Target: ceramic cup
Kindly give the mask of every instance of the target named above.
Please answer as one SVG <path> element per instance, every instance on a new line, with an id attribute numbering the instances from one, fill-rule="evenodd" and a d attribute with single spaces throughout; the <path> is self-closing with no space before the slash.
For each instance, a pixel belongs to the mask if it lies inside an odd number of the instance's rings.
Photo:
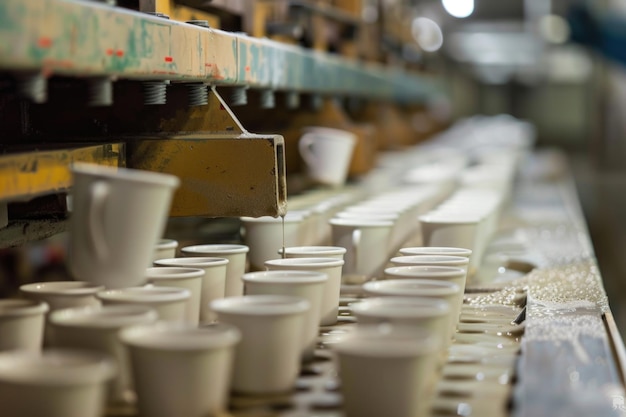
<path id="1" fill-rule="evenodd" d="M 421 247 L 405 247 L 400 249 L 399 252 L 403 255 L 430 255 L 453 256 L 460 256 L 465 257 L 469 259 L 473 252 L 469 249 L 464 248 L 446 247 L 441 247 L 423 246 Z"/>
<path id="2" fill-rule="evenodd" d="M 204 244 L 184 247 L 181 251 L 183 255 L 187 257 L 200 256 L 206 256 L 223 258 L 229 260 L 226 270 L 226 280 L 225 295 L 226 297 L 243 295 L 243 285 L 241 278 L 245 272 L 247 254 L 250 250 L 246 245 L 232 244 Z"/>
<path id="3" fill-rule="evenodd" d="M 302 350 L 302 333 L 306 320 L 306 313 L 310 307 L 310 303 L 302 298 L 276 295 L 252 295 L 240 297 L 231 297 L 213 301 L 210 306 L 217 312 L 219 322 L 233 325 L 241 331 L 242 338 L 236 349 L 233 377 L 231 388 L 234 392 L 253 394 L 283 393 L 292 390 L 298 374 Z"/>
<path id="4" fill-rule="evenodd" d="M 389 262 L 395 266 L 443 266 L 460 268 L 467 272 L 469 262 L 469 258 L 465 257 L 457 256 L 431 255 L 406 255 L 391 258 Z"/>
<path id="5" fill-rule="evenodd" d="M 190 292 L 190 296 L 186 303 L 185 310 L 185 320 L 190 323 L 195 324 L 199 323 L 200 309 L 200 303 L 202 291 L 202 282 L 205 272 L 203 269 L 196 268 L 174 267 L 155 267 L 146 269 L 145 276 L 148 283 L 158 287 L 172 287 L 184 289 Z"/>
<path id="6" fill-rule="evenodd" d="M 132 383 L 127 354 L 118 337 L 118 333 L 122 328 L 133 325 L 153 323 L 158 319 L 155 311 L 149 307 L 136 305 L 111 305 L 109 306 L 80 308 L 60 310 L 51 313 L 49 319 L 52 326 L 52 344 L 56 347 L 93 350 L 108 354 L 114 359 L 118 369 L 117 376 L 111 381 L 108 398 L 110 403 L 127 402 L 132 401 Z"/>
<path id="7" fill-rule="evenodd" d="M 41 350 L 43 339 L 45 316 L 49 309 L 48 305 L 41 301 L 18 299 L 2 299 L 0 302 L 0 351 L 13 350 L 24 350 L 33 352 L 37 352 Z"/>
<path id="8" fill-rule="evenodd" d="M 346 249 L 342 247 L 334 246 L 298 246 L 294 247 L 288 247 L 279 249 L 278 254 L 287 258 L 300 258 L 305 257 L 310 258 L 325 257 L 341 259 L 343 260 Z"/>
<path id="9" fill-rule="evenodd" d="M 346 248 L 347 252 L 344 256 L 345 264 L 343 273 L 350 283 L 362 283 L 375 274 L 383 267 L 387 260 L 390 251 L 389 247 L 393 222 L 389 221 L 362 219 L 346 219 L 334 218 L 329 221 L 331 225 L 333 245 Z"/>
<path id="10" fill-rule="evenodd" d="M 97 299 L 96 294 L 100 291 L 104 290 L 104 286 L 87 282 L 73 281 L 55 281 L 53 282 L 44 282 L 27 284 L 20 286 L 20 291 L 26 298 L 39 301 L 43 301 L 47 303 L 51 311 L 68 308 L 91 306 L 98 306 L 102 303 Z"/>
<path id="11" fill-rule="evenodd" d="M 143 272 L 153 255 L 155 243 L 163 233 L 174 190 L 178 187 L 180 182 L 177 177 L 165 174 L 122 168 L 114 168 L 92 164 L 74 163 L 71 168 L 73 175 L 72 197 L 73 209 L 70 219 L 69 250 L 68 258 L 69 268 L 76 279 L 104 285 L 108 288 L 118 288 L 144 284 Z"/>
<path id="12" fill-rule="evenodd" d="M 199 328 L 188 323 L 159 323 L 155 325 L 143 325 L 130 327 L 120 331 L 121 342 L 128 347 L 136 390 L 139 415 L 148 417 L 169 417 L 176 416 L 195 417 L 216 416 L 226 411 L 234 356 L 234 348 L 241 338 L 240 333 L 236 328 L 223 324 L 211 325 Z"/>
<path id="13" fill-rule="evenodd" d="M 306 316 L 303 339 L 303 359 L 308 361 L 312 358 L 317 341 L 322 308 L 322 298 L 324 294 L 325 285 L 328 280 L 328 275 L 324 273 L 307 271 L 291 270 L 276 270 L 272 271 L 263 271 L 247 273 L 243 277 L 247 295 L 284 295 L 300 297 L 310 302 L 310 308 Z"/>
<path id="14" fill-rule="evenodd" d="M 141 287 L 131 287 L 120 289 L 106 290 L 98 293 L 97 297 L 102 301 L 104 305 L 143 305 L 155 310 L 158 319 L 162 321 L 184 321 L 186 317 L 186 309 L 190 294 L 189 290 L 173 287 L 161 287 L 148 285 Z"/>
<path id="15" fill-rule="evenodd" d="M 309 127 L 300 138 L 298 144 L 299 152 L 307 167 L 307 174 L 310 179 L 318 183 L 334 186 L 340 186 L 344 184 L 347 178 L 348 172 L 357 138 L 353 133 L 337 129 L 314 127 Z"/>
<path id="16" fill-rule="evenodd" d="M 43 416 L 48 417 L 101 417 L 104 413 L 104 404 L 106 396 L 106 382 L 115 375 L 115 365 L 107 356 L 94 352 L 51 349 L 38 353 L 18 351 L 0 353 L 0 401 L 3 417 Z"/>
<path id="17" fill-rule="evenodd" d="M 176 258 L 176 250 L 178 246 L 178 241 L 171 239 L 159 239 L 154 249 L 152 258 L 149 264 L 151 266 L 153 262 L 159 259 Z"/>
<path id="18" fill-rule="evenodd" d="M 322 302 L 320 324 L 325 326 L 337 323 L 339 301 L 341 286 L 342 268 L 345 262 L 341 259 L 323 258 L 296 258 L 274 259 L 265 262 L 265 265 L 268 270 L 295 270 L 319 272 L 327 275 L 329 280 L 325 281 Z"/>
<path id="19" fill-rule="evenodd" d="M 428 331 L 419 332 L 398 330 L 388 325 L 360 328 L 333 346 L 338 358 L 345 417 L 405 417 L 410 416 L 425 417 L 429 411 L 437 379 L 436 371 L 440 346 L 437 337 Z"/>
<path id="20" fill-rule="evenodd" d="M 38 301 L 42 301 L 48 304 L 50 312 L 62 309 L 91 306 L 96 307 L 101 306 L 101 301 L 95 296 L 98 292 L 104 290 L 104 286 L 88 282 L 78 281 L 55 281 L 51 282 L 32 283 L 20 286 L 20 291 L 25 298 Z M 50 340 L 50 327 L 47 320 L 44 329 L 44 345 L 48 345 Z"/>
<path id="21" fill-rule="evenodd" d="M 185 257 L 181 258 L 174 258 L 157 260 L 154 264 L 158 267 L 164 266 L 171 267 L 185 267 L 203 269 L 205 273 L 202 279 L 200 302 L 200 315 L 199 319 L 200 323 L 209 323 L 215 321 L 216 316 L 209 307 L 211 301 L 225 296 L 226 280 L 226 269 L 229 261 L 227 259 L 215 257 Z"/>
<path id="22" fill-rule="evenodd" d="M 370 325 L 384 323 L 389 323 L 395 328 L 403 327 L 410 331 L 419 332 L 425 328 L 440 339 L 442 347 L 446 347 L 450 340 L 449 335 L 450 323 L 452 319 L 452 310 L 450 305 L 442 299 L 423 297 L 400 297 L 392 296 L 390 297 L 368 298 L 350 305 L 350 309 L 356 317 L 359 325 Z"/>
<path id="23" fill-rule="evenodd" d="M 300 215 L 291 215 L 287 214 L 284 219 L 284 230 L 283 228 L 283 219 L 266 216 L 257 218 L 245 217 L 241 217 L 242 227 L 242 234 L 244 242 L 250 249 L 249 256 L 250 270 L 255 271 L 264 270 L 264 262 L 270 259 L 274 259 L 278 250 L 285 246 L 285 247 L 302 245 L 304 242 L 302 229 L 302 225 L 304 218 Z"/>
<path id="24" fill-rule="evenodd" d="M 384 271 L 384 275 L 386 279 L 424 279 L 441 280 L 453 282 L 460 286 L 464 293 L 466 280 L 467 272 L 461 268 L 442 266 L 419 266 L 399 266 L 387 268 Z"/>

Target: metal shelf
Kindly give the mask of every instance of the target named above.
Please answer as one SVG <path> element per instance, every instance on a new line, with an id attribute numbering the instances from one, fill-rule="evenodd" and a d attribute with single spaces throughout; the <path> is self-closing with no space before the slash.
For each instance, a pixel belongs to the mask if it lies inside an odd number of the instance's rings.
<path id="1" fill-rule="evenodd" d="M 0 69 L 11 71 L 28 71 L 41 74 L 86 77 L 110 76 L 119 78 L 143 80 L 155 79 L 206 83 L 220 85 L 249 86 L 255 88 L 352 96 L 412 103 L 419 102 L 437 90 L 435 79 L 380 64 L 360 62 L 273 41 L 181 23 L 126 9 L 90 2 L 63 0 L 43 0 L 39 1 L 3 0 L 0 4 Z"/>

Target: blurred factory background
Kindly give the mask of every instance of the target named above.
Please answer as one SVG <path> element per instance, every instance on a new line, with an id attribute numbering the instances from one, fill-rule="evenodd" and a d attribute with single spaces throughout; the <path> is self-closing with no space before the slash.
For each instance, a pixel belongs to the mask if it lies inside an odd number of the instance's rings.
<path id="1" fill-rule="evenodd" d="M 479 114 L 492 115 L 507 113 L 536 125 L 538 147 L 557 147 L 568 152 L 599 263 L 613 311 L 622 329 L 626 329 L 626 258 L 622 253 L 626 243 L 626 166 L 622 159 L 626 157 L 626 100 L 625 43 L 626 2 L 618 0 L 581 1 L 567 0 L 435 0 L 273 1 L 186 0 L 177 2 L 153 0 L 119 0 L 116 5 L 142 11 L 161 11 L 165 3 L 171 18 L 180 20 L 210 17 L 209 25 L 229 31 L 267 36 L 275 40 L 373 61 L 436 77 L 443 94 L 429 96 L 424 111 L 413 113 L 411 122 L 416 132 L 423 131 L 425 136 L 457 119 Z M 250 130 L 260 131 L 268 122 L 267 113 L 247 112 L 243 109 L 239 115 Z M 325 19 L 324 36 L 310 29 L 319 15 Z M 342 105 L 358 114 L 359 100 L 343 97 Z M 5 120 L 0 133 L 5 133 L 3 144 L 12 142 L 7 133 L 16 130 Z M 343 42 L 356 27 L 367 29 L 358 31 L 356 42 Z M 32 122 L 52 122 L 35 114 Z M 102 125 L 94 121 L 92 128 L 101 133 Z M 0 27 L 10 23 L 0 15 Z M 11 269 L 5 252 L 5 269 Z M 5 112 L 6 118 L 14 118 L 15 113 Z M 257 10 L 262 4 L 265 8 L 264 15 Z M 22 134 L 28 136 L 36 127 Z M 5 99 L 2 105 L 11 108 Z"/>

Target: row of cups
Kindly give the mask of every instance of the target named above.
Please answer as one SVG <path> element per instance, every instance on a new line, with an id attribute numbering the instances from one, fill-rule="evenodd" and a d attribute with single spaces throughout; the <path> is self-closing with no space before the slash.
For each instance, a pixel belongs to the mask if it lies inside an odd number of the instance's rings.
<path id="1" fill-rule="evenodd" d="M 299 371 L 301 360 L 312 357 L 319 326 L 336 323 L 343 248 L 312 247 L 308 248 L 286 248 L 285 253 L 292 258 L 270 260 L 266 262 L 268 270 L 241 274 L 240 280 L 245 283 L 247 296 L 216 297 L 207 306 L 217 317 L 218 325 L 200 325 L 183 321 L 156 322 L 162 314 L 126 295 L 127 305 L 107 305 L 112 293 L 124 294 L 124 289 L 101 290 L 83 283 L 45 283 L 22 287 L 23 293 L 33 299 L 48 293 L 46 299 L 55 310 L 49 316 L 49 347 L 98 350 L 111 355 L 118 370 L 109 387 L 109 402 L 128 401 L 134 386 L 141 415 L 201 415 L 225 408 L 229 390 L 245 393 L 285 392 L 291 389 Z M 355 315 L 367 324 L 367 317 L 389 320 L 403 310 L 419 322 L 428 323 L 429 336 L 439 335 L 433 346 L 442 346 L 449 342 L 456 321 L 445 317 L 458 317 L 466 274 L 469 251 L 431 248 L 404 248 L 402 254 L 420 253 L 391 259 L 396 266 L 385 270 L 386 280 L 368 282 L 363 288 L 370 294 L 379 296 L 420 294 L 422 300 L 387 302 L 371 299 L 354 306 Z M 54 368 L 57 364 L 72 360 L 67 351 L 47 350 L 36 359 L 6 360 L 6 365 L 15 376 L 23 371 L 22 366 Z M 2 300 L 2 309 L 18 315 L 19 310 L 32 310 L 22 316 L 38 317 L 40 335 L 47 304 L 39 300 Z M 89 380 L 96 385 L 113 376 L 112 367 L 103 365 L 106 361 L 100 357 L 92 359 L 101 365 L 87 367 L 100 375 Z M 148 268 L 147 276 L 163 270 L 161 276 L 196 271 L 190 267 Z M 13 402 L 20 411 L 12 415 L 24 415 L 25 409 L 17 406 L 33 407 L 23 396 L 13 396 Z M 73 300 L 83 308 L 61 309 L 63 301 Z M 170 378 L 187 381 L 171 388 Z M 102 307 L 87 305 L 98 299 L 106 304 Z M 81 408 L 83 415 L 98 415 L 92 403 L 92 414 Z M 440 298 L 439 302 L 424 301 L 423 297 Z M 350 349 L 341 348 L 337 352 L 350 355 Z M 32 334 L 26 338 L 30 343 L 38 338 Z M 460 267 L 427 265 L 444 265 L 444 261 Z M 346 404 L 351 404 L 350 394 L 346 393 Z M 43 401 L 41 407 L 56 407 Z M 4 378 L 0 359 L 0 381 Z M 460 257 L 445 255 L 450 253 L 464 255 Z M 9 336 L 6 326 L 1 334 Z M 0 383 L 0 397 L 4 398 Z M 57 291 L 49 290 L 56 285 Z"/>

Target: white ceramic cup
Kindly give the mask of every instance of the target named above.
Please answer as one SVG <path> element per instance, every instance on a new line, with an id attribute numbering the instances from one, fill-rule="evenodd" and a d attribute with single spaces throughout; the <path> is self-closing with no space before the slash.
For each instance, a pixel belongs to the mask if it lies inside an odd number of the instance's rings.
<path id="1" fill-rule="evenodd" d="M 261 271 L 244 274 L 243 278 L 247 295 L 284 295 L 300 297 L 310 302 L 310 308 L 306 315 L 303 338 L 303 359 L 308 360 L 312 358 L 317 341 L 322 308 L 322 300 L 328 275 L 324 273 L 298 270 L 275 270 L 271 271 Z"/>
<path id="2" fill-rule="evenodd" d="M 245 272 L 247 254 L 250 250 L 246 245 L 232 244 L 204 244 L 200 245 L 188 246 L 181 249 L 182 255 L 187 257 L 200 256 L 206 256 L 224 258 L 229 260 L 226 270 L 226 280 L 225 295 L 226 297 L 243 295 L 243 285 L 241 278 Z"/>
<path id="3" fill-rule="evenodd" d="M 396 266 L 444 266 L 460 268 L 467 272 L 469 262 L 469 258 L 460 256 L 434 255 L 405 255 L 401 256 L 390 258 L 390 263 Z"/>
<path id="4" fill-rule="evenodd" d="M 266 216 L 257 218 L 245 217 L 241 217 L 242 227 L 242 234 L 244 242 L 250 249 L 248 256 L 249 256 L 250 271 L 264 270 L 264 261 L 276 258 L 277 251 L 283 247 L 296 246 L 304 244 L 302 226 L 304 219 L 301 215 L 286 215 L 284 219 L 284 230 L 283 228 L 283 219 Z"/>
<path id="5" fill-rule="evenodd" d="M 354 148 L 357 140 L 356 135 L 350 132 L 337 129 L 314 127 L 309 127 L 300 138 L 298 144 L 299 152 L 305 163 L 307 168 L 307 174 L 310 179 L 318 183 L 334 186 L 340 186 L 344 184 L 347 178 L 349 168 Z"/>
<path id="6" fill-rule="evenodd" d="M 241 340 L 240 332 L 234 327 L 223 324 L 211 325 L 199 328 L 188 323 L 159 323 L 155 325 L 143 325 L 130 327 L 120 331 L 120 340 L 128 347 L 136 390 L 139 416 L 160 417 L 183 416 L 188 417 L 202 417 L 219 415 L 227 410 L 227 405 L 234 355 L 234 346 Z"/>
<path id="7" fill-rule="evenodd" d="M 440 339 L 442 347 L 446 347 L 450 340 L 449 336 L 450 322 L 452 318 L 452 309 L 448 302 L 441 299 L 422 297 L 399 297 L 394 296 L 388 297 L 368 298 L 350 305 L 350 309 L 356 317 L 358 325 L 367 325 L 389 323 L 395 328 L 403 327 L 410 331 L 420 332 L 424 329 L 433 333 Z"/>
<path id="8" fill-rule="evenodd" d="M 388 324 L 365 329 L 358 326 L 356 331 L 349 335 L 342 341 L 332 346 L 338 356 L 341 385 L 344 403 L 344 410 L 346 417 L 405 417 L 410 416 L 425 417 L 429 411 L 437 379 L 436 374 L 440 344 L 436 336 L 432 332 L 398 331 Z"/>
<path id="9" fill-rule="evenodd" d="M 343 259 L 346 252 L 346 248 L 335 246 L 297 246 L 293 247 L 288 247 L 279 249 L 278 254 L 287 258 L 302 258 L 304 257 L 309 258 L 326 257 L 339 259 Z"/>
<path id="10" fill-rule="evenodd" d="M 185 289 L 173 287 L 163 287 L 149 285 L 141 287 L 131 287 L 120 289 L 106 290 L 98 293 L 97 297 L 102 301 L 104 305 L 143 305 L 153 309 L 157 314 L 158 320 L 165 321 L 184 321 L 186 318 L 186 312 L 187 303 L 190 297 L 190 292 Z"/>
<path id="11" fill-rule="evenodd" d="M 200 323 L 209 323 L 214 321 L 216 317 L 209 307 L 211 301 L 225 296 L 226 282 L 226 269 L 229 261 L 227 259 L 215 257 L 185 257 L 181 258 L 162 259 L 155 261 L 154 265 L 158 267 L 162 266 L 175 267 L 186 267 L 202 269 L 205 273 L 202 279 L 200 302 L 200 315 L 199 319 Z"/>
<path id="12" fill-rule="evenodd" d="M 463 248 L 447 247 L 443 247 L 423 246 L 421 247 L 405 247 L 400 249 L 399 252 L 403 255 L 431 255 L 454 256 L 460 256 L 470 258 L 473 252 L 469 249 Z"/>
<path id="13" fill-rule="evenodd" d="M 185 320 L 193 324 L 198 324 L 200 315 L 200 306 L 202 290 L 202 281 L 205 274 L 205 270 L 198 268 L 172 267 L 155 267 L 146 269 L 145 275 L 147 282 L 155 286 L 162 287 L 174 287 L 189 290 L 190 296 L 186 303 L 185 312 Z"/>
<path id="14" fill-rule="evenodd" d="M 252 296 L 233 297 L 212 301 L 211 306 L 217 313 L 219 322 L 233 325 L 241 331 L 242 338 L 236 349 L 233 378 L 231 387 L 233 391 L 242 393 L 255 394 L 283 393 L 292 390 L 299 371 L 302 349 L 302 330 L 306 321 L 306 313 L 310 307 L 310 303 L 302 298 L 276 295 L 256 295 Z"/>
<path id="15" fill-rule="evenodd" d="M 102 303 L 97 299 L 96 294 L 100 291 L 104 290 L 104 286 L 87 282 L 75 281 L 53 281 L 27 284 L 20 286 L 20 291 L 26 298 L 46 302 L 49 306 L 51 312 L 60 309 L 90 306 L 98 306 Z"/>
<path id="16" fill-rule="evenodd" d="M 76 279 L 104 285 L 108 288 L 116 288 L 140 285 L 144 282 L 143 272 L 153 255 L 155 243 L 163 233 L 174 190 L 178 187 L 180 180 L 172 175 L 122 168 L 116 168 L 84 163 L 74 163 L 71 168 L 73 175 L 72 200 L 73 207 L 70 219 L 69 248 L 68 258 L 69 268 Z"/>
<path id="17" fill-rule="evenodd" d="M 464 293 L 466 280 L 467 272 L 461 268 L 442 266 L 424 266 L 418 265 L 416 266 L 399 266 L 387 268 L 384 271 L 384 275 L 386 279 L 424 279 L 441 280 L 453 282 L 460 286 Z"/>
<path id="18" fill-rule="evenodd" d="M 152 259 L 148 266 L 151 266 L 154 261 L 159 259 L 176 258 L 176 250 L 178 246 L 178 241 L 171 239 L 159 239 L 154 249 Z"/>
<path id="19" fill-rule="evenodd" d="M 351 283 L 361 283 L 377 273 L 387 262 L 390 251 L 389 247 L 393 222 L 364 219 L 346 219 L 334 218 L 329 221 L 331 225 L 333 245 L 346 248 L 347 252 L 344 256 L 345 264 L 343 273 Z"/>
<path id="20" fill-rule="evenodd" d="M 327 274 L 328 278 L 324 285 L 324 289 L 322 301 L 320 324 L 324 326 L 335 324 L 337 322 L 339 301 L 340 295 L 342 271 L 344 261 L 340 259 L 321 257 L 323 258 L 296 258 L 274 259 L 265 262 L 265 265 L 268 270 L 295 270 L 319 272 Z"/>
<path id="21" fill-rule="evenodd" d="M 34 352 L 40 351 L 42 346 L 45 320 L 45 315 L 49 309 L 48 305 L 41 301 L 18 299 L 2 299 L 0 302 L 0 351 L 15 350 L 24 350 Z"/>
<path id="22" fill-rule="evenodd" d="M 52 345 L 57 347 L 94 350 L 108 354 L 114 359 L 118 369 L 117 376 L 113 379 L 109 388 L 109 402 L 113 403 L 120 402 L 125 403 L 132 400 L 132 381 L 127 354 L 118 337 L 119 330 L 127 326 L 152 323 L 158 319 L 155 311 L 149 307 L 136 305 L 111 305 L 109 306 L 76 308 L 72 309 L 58 310 L 50 314 L 49 319 L 52 326 Z"/>
<path id="23" fill-rule="evenodd" d="M 48 417 L 99 417 L 103 415 L 106 395 L 106 382 L 115 375 L 115 365 L 107 356 L 94 352 L 51 349 L 39 353 L 20 351 L 5 352 L 0 354 L 0 395 L 1 413 L 3 417 L 43 416 Z"/>

